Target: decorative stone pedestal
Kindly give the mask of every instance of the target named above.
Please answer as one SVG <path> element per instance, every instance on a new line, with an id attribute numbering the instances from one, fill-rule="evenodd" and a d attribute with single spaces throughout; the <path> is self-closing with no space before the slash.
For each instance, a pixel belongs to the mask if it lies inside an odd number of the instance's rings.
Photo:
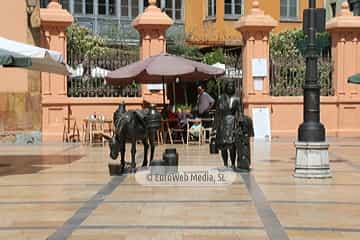
<path id="1" fill-rule="evenodd" d="M 295 168 L 294 177 L 301 178 L 331 178 L 330 166 L 329 161 L 328 152 L 329 144 L 326 142 L 295 142 L 296 152 L 296 163 Z"/>

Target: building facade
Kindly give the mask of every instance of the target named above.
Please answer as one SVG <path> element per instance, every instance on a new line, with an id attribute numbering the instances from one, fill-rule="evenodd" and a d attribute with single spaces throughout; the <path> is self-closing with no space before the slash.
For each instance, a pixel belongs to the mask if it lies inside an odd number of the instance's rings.
<path id="1" fill-rule="evenodd" d="M 85 26 L 97 34 L 110 40 L 117 41 L 121 40 L 126 41 L 130 44 L 134 44 L 138 42 L 139 37 L 137 31 L 131 26 L 131 22 L 148 6 L 148 0 L 59 0 L 63 7 L 63 8 L 68 10 L 74 17 L 76 22 L 83 26 Z M 175 24 L 168 30 L 168 35 L 175 34 L 183 32 L 184 26 L 184 18 L 185 0 L 157 0 L 157 6 L 161 8 L 170 17 L 174 20 Z M 47 4 L 48 0 L 41 0 L 41 6 L 45 8 Z"/>
<path id="2" fill-rule="evenodd" d="M 185 10 L 186 14 L 185 19 L 185 30 L 188 37 L 188 42 L 192 44 L 204 46 L 238 46 L 242 44 L 241 34 L 234 29 L 234 24 L 240 17 L 249 13 L 252 5 L 252 0 L 187 0 Z M 266 0 L 259 0 L 261 8 L 265 13 L 270 15 L 280 23 L 274 30 L 278 32 L 288 29 L 300 28 L 302 25 L 302 13 L 304 9 L 308 7 L 308 0 L 276 0 L 272 1 Z M 317 3 L 318 7 L 324 7 L 323 0 L 318 0 Z"/>
<path id="3" fill-rule="evenodd" d="M 35 143 L 40 142 L 41 120 L 41 91 L 40 72 L 22 69 L 0 68 L 0 78 L 2 81 L 0 88 L 0 143 Z M 6 38 L 27 44 L 36 45 L 40 45 L 40 15 L 39 2 L 35 5 L 27 5 L 27 1 L 19 0 L 13 1 L 3 1 L 3 5 L 0 9 L 0 36 Z"/>

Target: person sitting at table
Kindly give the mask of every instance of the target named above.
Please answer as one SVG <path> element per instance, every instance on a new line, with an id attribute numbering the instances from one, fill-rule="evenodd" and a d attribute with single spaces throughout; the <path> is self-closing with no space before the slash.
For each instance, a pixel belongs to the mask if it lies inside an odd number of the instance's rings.
<path id="1" fill-rule="evenodd" d="M 169 123 L 169 127 L 172 128 L 176 127 L 178 124 L 178 118 L 177 114 L 172 111 L 172 107 L 170 105 L 167 107 L 166 114 L 166 119 L 167 119 Z"/>
<path id="2" fill-rule="evenodd" d="M 193 124 L 190 128 L 189 131 L 191 135 L 197 138 L 200 136 L 200 133 L 202 129 L 201 120 L 199 119 L 195 119 L 194 123 Z"/>

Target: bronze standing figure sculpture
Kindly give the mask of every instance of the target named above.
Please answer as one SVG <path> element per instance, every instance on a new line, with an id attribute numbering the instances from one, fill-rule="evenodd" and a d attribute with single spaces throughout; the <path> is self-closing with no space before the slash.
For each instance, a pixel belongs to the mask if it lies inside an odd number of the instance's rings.
<path id="1" fill-rule="evenodd" d="M 248 171 L 250 168 L 250 137 L 253 136 L 252 121 L 249 117 L 244 116 L 243 111 L 241 98 L 235 95 L 236 89 L 234 80 L 230 80 L 225 83 L 224 93 L 219 98 L 216 107 L 216 111 L 214 131 L 216 135 L 215 140 L 216 146 L 221 152 L 221 154 L 225 167 L 228 167 L 228 159 L 230 153 L 231 167 L 235 170 L 243 170 Z"/>
<path id="2" fill-rule="evenodd" d="M 114 113 L 113 119 L 115 128 L 115 134 L 110 140 L 110 157 L 115 160 L 116 160 L 120 152 L 121 154 L 120 174 L 124 172 L 125 164 L 125 146 L 126 142 L 131 142 L 131 172 L 135 172 L 136 168 L 135 156 L 136 154 L 136 141 L 141 140 L 144 146 L 144 158 L 142 166 L 145 167 L 148 165 L 148 157 L 147 159 L 149 144 L 151 149 L 150 162 L 153 160 L 155 148 L 155 142 L 156 132 L 160 127 L 160 121 L 161 117 L 159 113 L 155 110 L 155 106 L 152 105 L 148 108 L 144 110 L 130 111 L 126 111 L 125 104 L 121 103 L 118 108 Z"/>

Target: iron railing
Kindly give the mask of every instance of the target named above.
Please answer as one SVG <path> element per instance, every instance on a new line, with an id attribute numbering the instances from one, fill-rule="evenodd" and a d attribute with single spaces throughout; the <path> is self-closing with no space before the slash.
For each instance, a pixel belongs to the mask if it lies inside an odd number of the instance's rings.
<path id="1" fill-rule="evenodd" d="M 105 73 L 127 65 L 138 60 L 138 53 L 116 48 L 109 50 L 109 54 L 98 56 L 91 56 L 75 53 L 77 54 L 68 53 L 68 65 L 73 68 L 73 74 L 68 79 L 68 96 L 71 97 L 136 97 L 141 96 L 141 90 L 139 85 L 135 84 L 131 84 L 127 86 L 115 86 L 106 84 L 105 78 Z"/>
<path id="2" fill-rule="evenodd" d="M 271 56 L 270 63 L 270 94 L 273 96 L 299 96 L 303 95 L 303 86 L 305 79 L 306 68 L 305 67 L 305 58 L 302 56 L 288 58 L 281 56 Z M 330 54 L 324 54 L 319 58 L 318 69 L 318 77 L 320 84 L 321 88 L 320 92 L 322 96 L 330 96 L 334 94 L 334 90 L 332 86 L 332 78 L 331 80 L 332 66 L 331 58 Z"/>
<path id="3" fill-rule="evenodd" d="M 225 74 L 224 78 L 227 79 L 235 79 L 237 92 L 239 94 L 241 93 L 242 85 L 243 74 L 242 57 L 242 49 L 239 47 L 235 47 L 237 48 L 226 49 L 224 52 L 225 70 Z"/>

